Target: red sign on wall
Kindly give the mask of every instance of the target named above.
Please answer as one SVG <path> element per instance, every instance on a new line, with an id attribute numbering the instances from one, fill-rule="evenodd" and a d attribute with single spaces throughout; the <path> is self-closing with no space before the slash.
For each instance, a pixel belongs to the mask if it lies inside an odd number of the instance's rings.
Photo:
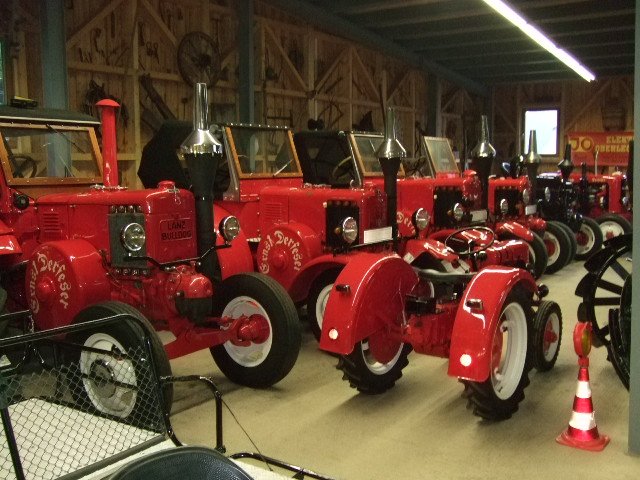
<path id="1" fill-rule="evenodd" d="M 633 132 L 572 132 L 568 134 L 568 141 L 571 145 L 572 149 L 572 160 L 574 164 L 580 166 L 583 162 L 592 167 L 594 163 L 594 155 L 597 148 L 599 153 L 598 158 L 598 166 L 619 166 L 623 168 L 627 166 L 629 149 L 629 141 L 633 139 Z"/>

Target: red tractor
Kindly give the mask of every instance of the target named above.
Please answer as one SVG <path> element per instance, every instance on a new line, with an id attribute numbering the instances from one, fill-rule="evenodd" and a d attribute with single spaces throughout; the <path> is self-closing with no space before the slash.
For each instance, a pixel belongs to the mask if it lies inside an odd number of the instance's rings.
<path id="1" fill-rule="evenodd" d="M 328 297 L 322 331 L 320 348 L 340 356 L 338 367 L 352 386 L 364 393 L 373 394 L 381 393 L 394 386 L 408 363 L 408 354 L 412 349 L 419 353 L 449 358 L 449 374 L 461 380 L 465 386 L 465 394 L 477 415 L 487 419 L 498 420 L 509 418 L 518 408 L 524 397 L 524 390 L 529 383 L 528 374 L 533 365 L 543 371 L 552 368 L 558 355 L 562 325 L 560 309 L 556 303 L 541 300 L 548 292 L 546 287 L 536 284 L 531 274 L 523 269 L 501 266 L 488 266 L 475 273 L 462 270 L 444 271 L 410 265 L 396 254 L 382 253 L 362 253 L 347 264 L 336 279 Z M 404 151 L 395 139 L 392 128 L 387 124 L 385 139 L 376 151 L 388 190 L 391 177 L 398 171 Z M 487 245 L 471 243 L 466 252 L 472 262 L 482 256 Z M 388 216 L 395 216 L 396 208 L 393 192 L 389 192 Z"/>
<path id="2" fill-rule="evenodd" d="M 265 275 L 253 273 L 253 263 L 247 242 L 239 228 L 237 219 L 211 201 L 210 173 L 216 171 L 221 146 L 206 130 L 206 88 L 200 83 L 196 91 L 197 106 L 195 129 L 182 145 L 182 153 L 188 167 L 194 191 L 178 189 L 172 181 L 163 181 L 146 190 L 128 190 L 117 185 L 117 173 L 114 106 L 103 102 L 102 154 L 95 133 L 96 123 L 91 117 L 61 112 L 0 108 L 1 157 L 0 198 L 2 285 L 8 292 L 10 308 L 30 308 L 35 329 L 48 329 L 115 313 L 134 307 L 144 313 L 158 330 L 169 330 L 176 338 L 164 347 L 154 345 L 155 362 L 169 369 L 167 360 L 208 347 L 220 370 L 234 382 L 253 387 L 268 387 L 285 377 L 294 365 L 301 344 L 300 327 L 294 304 L 281 286 Z M 117 377 L 118 367 L 94 355 L 81 359 L 83 373 L 89 377 L 85 384 L 98 410 L 114 415 L 124 415 L 136 397 L 118 398 L 120 389 L 101 388 L 92 375 Z M 135 334 L 125 326 L 92 332 L 76 340 L 88 347 L 126 352 Z"/>

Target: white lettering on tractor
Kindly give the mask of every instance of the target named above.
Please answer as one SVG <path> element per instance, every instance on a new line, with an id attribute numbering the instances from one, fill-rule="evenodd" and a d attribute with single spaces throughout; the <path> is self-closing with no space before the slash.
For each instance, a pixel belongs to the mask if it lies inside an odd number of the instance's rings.
<path id="1" fill-rule="evenodd" d="M 299 271 L 302 266 L 303 254 L 300 249 L 300 242 L 293 238 L 288 236 L 280 230 L 273 231 L 274 239 L 269 235 L 266 236 L 261 255 L 259 268 L 262 273 L 266 274 L 270 271 L 269 258 L 269 253 L 273 246 L 281 246 L 288 250 L 293 263 L 293 267 L 294 271 Z"/>
<path id="2" fill-rule="evenodd" d="M 43 273 L 50 272 L 57 283 L 57 289 L 59 292 L 59 298 L 58 300 L 65 310 L 69 305 L 69 292 L 72 286 L 66 280 L 66 265 L 57 261 L 49 259 L 45 254 L 38 252 L 35 260 L 31 262 L 31 270 L 29 279 L 29 290 L 31 302 L 31 308 L 34 313 L 38 313 L 39 309 L 39 303 L 36 294 L 36 286 L 38 274 Z"/>

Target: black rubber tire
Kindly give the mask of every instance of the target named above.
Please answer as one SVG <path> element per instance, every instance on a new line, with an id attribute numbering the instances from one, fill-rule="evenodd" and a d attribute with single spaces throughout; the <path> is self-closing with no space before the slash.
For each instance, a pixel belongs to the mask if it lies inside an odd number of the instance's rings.
<path id="1" fill-rule="evenodd" d="M 316 340 L 320 341 L 322 319 L 318 319 L 318 309 L 324 310 L 321 306 L 317 305 L 320 295 L 326 287 L 332 286 L 341 271 L 337 269 L 332 269 L 324 272 L 315 279 L 310 290 L 307 301 L 307 319 L 311 330 Z"/>
<path id="2" fill-rule="evenodd" d="M 497 327 L 498 331 L 504 320 L 503 313 L 514 303 L 520 306 L 525 317 L 524 323 L 518 326 L 526 330 L 518 332 L 526 343 L 524 352 L 518 351 L 514 348 L 507 347 L 506 351 L 521 355 L 515 358 L 511 357 L 506 362 L 508 368 L 510 362 L 522 363 L 520 370 L 514 371 L 518 376 L 518 381 L 510 395 L 506 398 L 500 398 L 493 383 L 492 372 L 485 382 L 475 382 L 467 380 L 461 380 L 465 387 L 464 395 L 468 400 L 468 406 L 472 409 L 474 414 L 488 420 L 496 421 L 508 419 L 518 410 L 520 402 L 525 398 L 524 391 L 530 382 L 528 374 L 531 368 L 531 358 L 528 347 L 531 337 L 531 320 L 533 315 L 530 296 L 523 287 L 516 285 L 507 297 L 501 309 L 501 316 Z M 497 330 L 494 335 L 499 334 Z"/>
<path id="3" fill-rule="evenodd" d="M 565 266 L 571 263 L 575 260 L 575 257 L 577 249 L 577 243 L 576 234 L 567 224 L 560 222 L 556 222 L 558 226 L 566 232 L 568 240 L 570 241 L 570 245 L 571 251 L 569 258 Z"/>
<path id="4" fill-rule="evenodd" d="M 545 271 L 546 267 L 547 267 L 548 257 L 547 249 L 543 239 L 539 235 L 532 231 L 533 237 L 532 241 L 526 243 L 529 245 L 529 261 L 533 267 L 533 276 L 537 279 L 541 277 Z M 507 235 L 502 238 L 515 239 L 519 239 L 521 238 L 511 235 Z"/>
<path id="5" fill-rule="evenodd" d="M 629 389 L 631 364 L 630 365 L 631 337 L 631 296 L 632 276 L 630 275 L 625 281 L 621 296 L 620 309 L 610 309 L 608 322 L 611 340 L 607 346 L 609 355 L 608 358 L 611 362 L 618 376 L 627 390 Z"/>
<path id="6" fill-rule="evenodd" d="M 557 360 L 559 353 L 561 344 L 563 327 L 562 322 L 562 313 L 560 307 L 556 302 L 550 301 L 541 301 L 535 316 L 533 324 L 532 340 L 530 346 L 532 354 L 533 366 L 539 371 L 543 372 L 551 370 L 554 366 Z M 547 330 L 549 322 L 558 323 L 552 331 L 557 340 L 549 342 L 545 347 L 545 341 L 549 341 Z"/>
<path id="7" fill-rule="evenodd" d="M 399 355 L 391 362 L 385 365 L 378 363 L 380 371 L 377 372 L 371 368 L 371 360 L 367 361 L 368 340 L 364 340 L 355 345 L 351 354 L 340 356 L 336 369 L 343 371 L 343 380 L 347 380 L 352 388 L 356 388 L 361 393 L 372 395 L 380 394 L 385 392 L 394 386 L 396 381 L 402 377 L 402 371 L 408 364 L 408 356 L 412 349 L 410 345 L 405 344 L 399 345 Z"/>
<path id="8" fill-rule="evenodd" d="M 138 319 L 143 326 L 133 321 L 124 321 L 69 334 L 68 340 L 84 346 L 89 340 L 95 347 L 94 335 L 110 337 L 122 346 L 124 353 L 137 351 L 137 356 L 134 352 L 131 361 L 136 380 L 143 379 L 137 385 L 133 406 L 127 406 L 119 411 L 108 406 L 118 393 L 130 394 L 128 388 L 116 386 L 113 395 L 100 398 L 100 392 L 91 389 L 101 387 L 86 377 L 88 371 L 83 369 L 83 354 L 91 356 L 91 352 L 82 352 L 74 349 L 70 354 L 71 370 L 70 386 L 74 383 L 83 387 L 70 390 L 75 400 L 88 408 L 111 416 L 130 419 L 141 425 L 162 421 L 162 412 L 158 412 L 155 403 L 157 385 L 154 374 L 150 371 L 151 364 L 147 359 L 147 354 L 144 339 L 148 337 L 157 377 L 168 377 L 172 374 L 168 356 L 155 330 L 145 317 L 136 309 L 129 305 L 114 301 L 108 301 L 84 308 L 74 319 L 73 324 L 81 323 L 118 314 L 125 314 Z M 166 382 L 162 388 L 165 412 L 170 412 L 173 399 L 173 385 Z M 99 376 L 100 372 L 117 375 L 116 369 L 106 369 L 94 370 Z M 100 357 L 90 359 L 92 367 L 101 367 Z"/>
<path id="9" fill-rule="evenodd" d="M 606 240 L 611 237 L 607 237 L 605 230 L 602 229 L 603 224 L 610 223 L 617 224 L 622 232 L 622 234 L 630 233 L 632 230 L 632 226 L 630 222 L 625 218 L 617 214 L 610 213 L 606 213 L 596 218 L 595 220 L 600 226 L 603 233 L 603 239 Z"/>
<path id="10" fill-rule="evenodd" d="M 561 227 L 559 223 L 548 221 L 546 230 L 544 235 L 545 246 L 547 242 L 552 242 L 557 250 L 557 255 L 554 251 L 554 255 L 548 255 L 548 262 L 545 271 L 548 274 L 552 274 L 558 271 L 566 265 L 571 257 L 571 241 L 565 230 Z M 549 250 L 547 247 L 547 253 Z"/>
<path id="11" fill-rule="evenodd" d="M 232 355 L 247 354 L 252 350 L 241 351 L 245 348 L 250 350 L 255 344 L 244 347 L 236 347 L 230 341 L 210 348 L 214 361 L 227 378 L 236 383 L 253 388 L 267 388 L 282 380 L 292 369 L 297 359 L 301 346 L 301 329 L 296 307 L 288 294 L 281 285 L 271 278 L 257 273 L 243 273 L 229 277 L 221 282 L 215 294 L 214 303 L 214 315 L 220 316 L 231 302 L 243 296 L 248 297 L 265 312 L 270 325 L 271 346 L 264 356 L 255 350 L 261 357 L 244 364 L 238 359 Z"/>
<path id="12" fill-rule="evenodd" d="M 580 229 L 581 233 L 590 237 L 592 241 L 591 245 L 585 246 L 578 245 L 575 257 L 578 260 L 585 260 L 594 253 L 602 249 L 603 241 L 603 235 L 599 225 L 596 221 L 589 217 L 584 217 Z"/>

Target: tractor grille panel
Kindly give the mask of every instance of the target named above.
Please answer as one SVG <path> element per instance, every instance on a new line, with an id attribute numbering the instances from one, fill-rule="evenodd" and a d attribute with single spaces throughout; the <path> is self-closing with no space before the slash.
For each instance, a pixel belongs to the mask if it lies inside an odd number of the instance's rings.
<path id="1" fill-rule="evenodd" d="M 452 228 L 456 226 L 453 218 L 447 213 L 453 208 L 456 203 L 462 203 L 463 196 L 462 195 L 462 191 L 457 189 L 446 189 L 436 188 L 436 197 L 434 205 L 434 222 L 437 228 Z"/>
<path id="2" fill-rule="evenodd" d="M 502 215 L 500 208 L 500 201 L 503 199 L 507 200 L 509 207 L 508 211 L 506 215 L 509 216 L 517 216 L 518 212 L 516 206 L 520 199 L 520 194 L 519 190 L 515 189 L 497 189 L 495 195 L 495 199 L 494 212 L 498 215 Z"/>
<path id="3" fill-rule="evenodd" d="M 62 226 L 59 213 L 54 211 L 55 212 L 44 212 L 42 215 L 41 229 L 42 237 L 42 241 L 47 241 L 58 240 L 62 238 Z"/>
<path id="4" fill-rule="evenodd" d="M 262 212 L 263 214 L 263 222 L 267 225 L 278 223 L 286 221 L 284 209 L 282 203 L 266 203 Z"/>
<path id="5" fill-rule="evenodd" d="M 342 239 L 341 231 L 337 231 L 341 226 L 344 219 L 348 217 L 353 217 L 358 223 L 359 232 L 362 232 L 362 226 L 359 211 L 359 207 L 353 202 L 333 201 L 327 203 L 326 214 L 326 242 L 328 247 L 333 248 L 342 248 L 347 246 L 346 242 Z M 359 239 L 352 244 L 355 245 L 359 243 Z"/>

